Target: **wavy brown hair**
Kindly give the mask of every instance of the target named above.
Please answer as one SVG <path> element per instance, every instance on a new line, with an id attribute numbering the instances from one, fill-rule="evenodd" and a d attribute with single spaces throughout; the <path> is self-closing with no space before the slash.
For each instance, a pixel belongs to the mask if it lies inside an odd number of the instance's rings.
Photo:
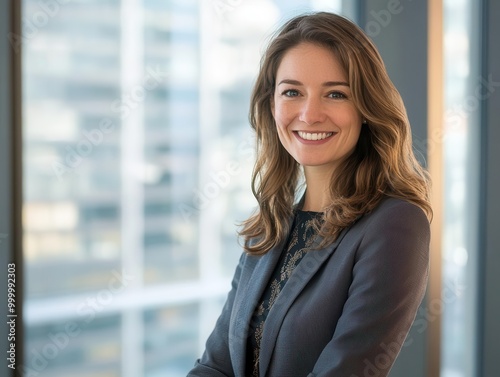
<path id="1" fill-rule="evenodd" d="M 338 59 L 348 78 L 354 104 L 368 124 L 363 124 L 359 139 L 353 152 L 332 174 L 329 193 L 329 206 L 324 209 L 323 222 L 316 224 L 324 246 L 334 241 L 343 229 L 353 224 L 360 216 L 371 211 L 387 196 L 404 199 L 418 206 L 431 218 L 432 214 L 429 198 L 429 176 L 416 159 L 412 148 L 411 131 L 405 108 L 400 95 L 388 76 L 383 62 L 375 46 L 359 27 L 344 17 L 326 12 L 320 12 L 295 17 L 283 25 L 272 39 L 261 61 L 261 66 L 251 97 L 249 120 L 256 133 L 256 159 L 252 179 L 252 191 L 258 202 L 258 210 L 243 223 L 239 234 L 246 240 L 244 247 L 249 254 L 264 254 L 287 237 L 301 178 L 301 167 L 285 149 L 280 142 L 271 109 L 277 71 L 283 57 L 287 51 L 301 43 L 312 43 L 330 49 Z"/>

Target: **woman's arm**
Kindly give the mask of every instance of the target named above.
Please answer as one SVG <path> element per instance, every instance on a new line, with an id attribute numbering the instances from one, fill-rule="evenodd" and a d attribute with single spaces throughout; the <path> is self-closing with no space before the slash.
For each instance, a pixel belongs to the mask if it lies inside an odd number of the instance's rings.
<path id="1" fill-rule="evenodd" d="M 396 201 L 374 215 L 367 225 L 365 234 L 359 245 L 353 270 L 353 278 L 345 305 L 332 339 L 322 352 L 312 372 L 308 377 L 342 377 L 387 376 L 404 342 L 425 292 L 428 274 L 430 229 L 428 220 L 422 211 L 412 204 L 400 201 Z"/>
<path id="2" fill-rule="evenodd" d="M 244 254 L 243 254 L 237 267 L 232 282 L 232 287 L 229 293 L 221 314 L 217 321 L 214 329 L 206 343 L 206 348 L 201 358 L 196 361 L 193 369 L 189 372 L 187 377 L 232 377 L 234 374 L 231 362 L 228 343 L 229 323 L 235 296 L 240 278 Z"/>

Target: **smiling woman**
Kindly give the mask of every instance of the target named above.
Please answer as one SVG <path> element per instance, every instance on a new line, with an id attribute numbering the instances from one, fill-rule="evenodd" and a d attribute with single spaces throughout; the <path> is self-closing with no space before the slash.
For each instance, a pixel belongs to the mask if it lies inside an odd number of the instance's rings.
<path id="1" fill-rule="evenodd" d="M 321 12 L 296 17 L 287 22 L 274 37 L 265 53 L 251 98 L 250 119 L 257 141 L 257 158 L 254 170 L 252 188 L 259 205 L 258 211 L 243 223 L 240 234 L 244 240 L 244 252 L 240 259 L 225 306 L 214 330 L 207 341 L 206 350 L 188 376 L 322 376 L 335 377 L 376 375 L 387 376 L 403 344 L 424 294 L 428 275 L 430 206 L 427 174 L 418 163 L 412 151 L 410 127 L 401 97 L 389 78 L 376 48 L 361 30 L 349 20 L 335 14 Z M 306 192 L 300 196 L 302 175 L 305 180 Z"/>

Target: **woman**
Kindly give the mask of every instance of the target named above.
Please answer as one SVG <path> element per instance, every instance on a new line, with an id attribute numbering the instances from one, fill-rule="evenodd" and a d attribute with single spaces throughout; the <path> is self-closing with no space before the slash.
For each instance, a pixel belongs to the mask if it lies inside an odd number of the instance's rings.
<path id="1" fill-rule="evenodd" d="M 405 340 L 425 291 L 428 269 L 430 204 L 427 176 L 416 160 L 412 151 L 410 127 L 402 100 L 390 80 L 376 48 L 358 27 L 343 17 L 327 13 L 315 13 L 294 18 L 285 24 L 271 42 L 264 56 L 251 99 L 250 121 L 257 135 L 257 159 L 251 184 L 259 205 L 258 211 L 245 222 L 240 233 L 245 241 L 245 252 L 240 259 L 225 306 L 203 354 L 188 376 L 294 376 L 362 377 L 387 375 Z M 305 192 L 298 198 L 305 179 Z"/>

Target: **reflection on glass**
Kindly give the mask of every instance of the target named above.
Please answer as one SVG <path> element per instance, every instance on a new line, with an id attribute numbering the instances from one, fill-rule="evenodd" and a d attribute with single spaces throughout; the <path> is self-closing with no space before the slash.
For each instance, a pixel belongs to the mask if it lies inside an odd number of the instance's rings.
<path id="1" fill-rule="evenodd" d="M 236 235 L 236 222 L 246 219 L 255 205 L 249 188 L 254 144 L 247 120 L 249 97 L 267 35 L 282 21 L 300 12 L 314 10 L 340 10 L 342 1 L 122 0 L 97 0 L 58 2 L 23 1 L 24 37 L 23 41 L 24 231 L 26 350 L 25 369 L 35 371 L 40 377 L 85 376 L 100 377 L 183 376 L 198 357 L 221 309 L 241 250 Z"/>

